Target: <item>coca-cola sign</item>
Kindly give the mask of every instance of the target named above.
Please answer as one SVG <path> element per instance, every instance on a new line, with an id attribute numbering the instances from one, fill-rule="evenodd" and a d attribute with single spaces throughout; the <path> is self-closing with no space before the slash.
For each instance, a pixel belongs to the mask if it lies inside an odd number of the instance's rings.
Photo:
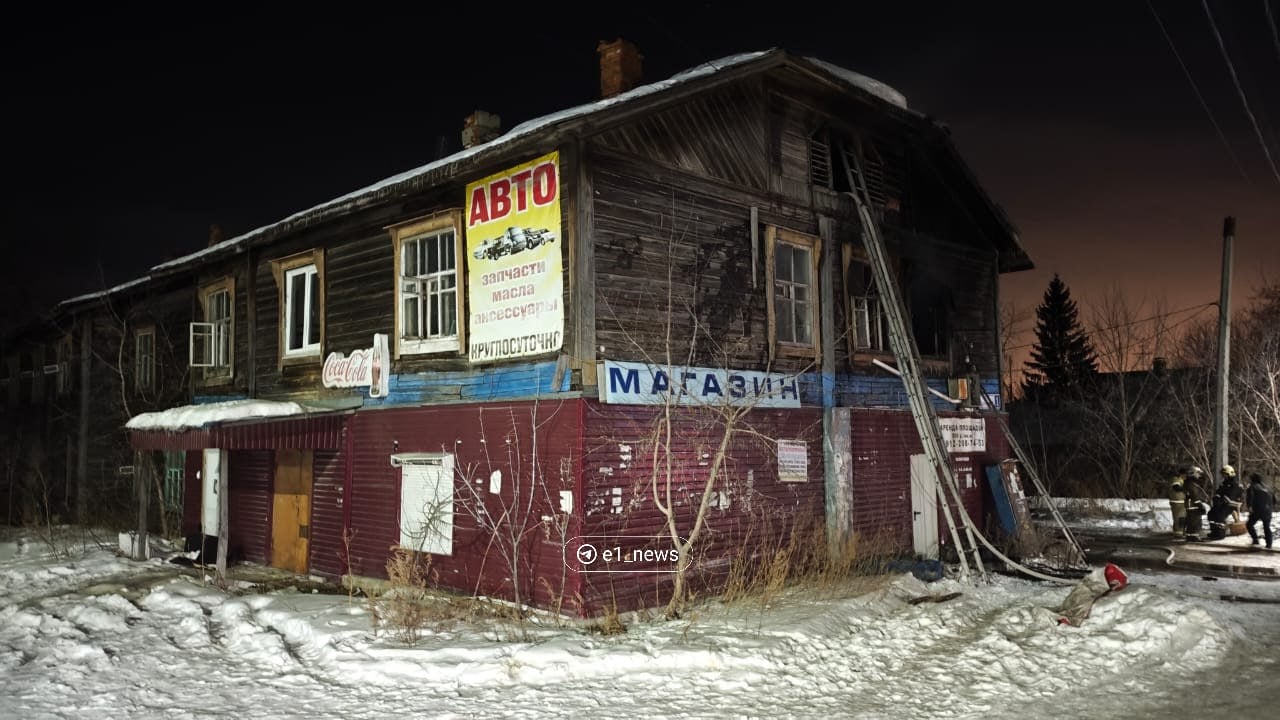
<path id="1" fill-rule="evenodd" d="M 389 388 L 389 366 L 388 335 L 375 333 L 372 347 L 365 349 L 356 349 L 348 355 L 338 352 L 329 353 L 325 361 L 322 373 L 322 380 L 325 387 L 370 387 L 370 397 L 385 397 Z"/>

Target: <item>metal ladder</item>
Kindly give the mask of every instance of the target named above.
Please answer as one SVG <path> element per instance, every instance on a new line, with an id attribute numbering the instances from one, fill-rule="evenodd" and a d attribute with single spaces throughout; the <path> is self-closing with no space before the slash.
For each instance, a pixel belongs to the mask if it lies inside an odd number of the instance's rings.
<path id="1" fill-rule="evenodd" d="M 984 416 L 990 414 L 996 418 L 1010 446 L 1019 462 L 1026 472 L 1036 490 L 1045 501 L 1064 538 L 1077 555 L 1068 561 L 1073 564 L 1077 563 L 1087 565 L 1086 555 L 1083 547 L 1068 527 L 1063 517 L 1058 510 L 1045 486 L 1040 479 L 1034 465 L 1014 436 L 1004 417 L 996 410 L 993 400 L 979 382 L 978 390 L 981 394 L 983 407 L 992 409 L 990 413 L 983 411 Z"/>
<path id="2" fill-rule="evenodd" d="M 869 209 L 871 203 L 860 156 L 855 149 L 846 146 L 841 149 L 850 190 L 862 226 L 864 244 L 887 322 L 891 347 L 895 355 L 909 400 L 913 418 L 926 456 L 935 469 L 936 489 L 950 534 L 959 558 L 961 580 L 968 580 L 970 569 L 966 554 L 971 554 L 978 573 L 985 577 L 986 572 L 972 528 L 968 522 L 957 528 L 948 499 L 948 491 L 954 500 L 962 518 L 969 518 L 963 507 L 963 499 L 951 466 L 936 414 L 927 396 L 927 386 L 920 367 L 918 352 L 914 337 L 907 329 L 905 321 L 906 311 L 888 260 L 888 254 Z"/>

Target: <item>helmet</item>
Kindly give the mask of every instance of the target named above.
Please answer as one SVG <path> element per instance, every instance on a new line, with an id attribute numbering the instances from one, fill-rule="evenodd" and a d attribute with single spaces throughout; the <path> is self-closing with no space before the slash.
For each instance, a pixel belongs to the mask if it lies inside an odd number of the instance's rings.
<path id="1" fill-rule="evenodd" d="M 1236 477 L 1236 471 L 1233 466 L 1229 464 L 1222 465 L 1221 473 L 1226 477 Z"/>
<path id="2" fill-rule="evenodd" d="M 1128 581 L 1128 575 L 1117 566 L 1111 563 L 1107 563 L 1104 569 L 1104 577 L 1107 582 L 1109 588 L 1113 591 L 1123 590 L 1127 585 Z"/>
<path id="3" fill-rule="evenodd" d="M 1199 466 L 1193 466 L 1189 469 L 1187 474 L 1191 477 L 1196 478 L 1203 477 L 1204 472 Z"/>

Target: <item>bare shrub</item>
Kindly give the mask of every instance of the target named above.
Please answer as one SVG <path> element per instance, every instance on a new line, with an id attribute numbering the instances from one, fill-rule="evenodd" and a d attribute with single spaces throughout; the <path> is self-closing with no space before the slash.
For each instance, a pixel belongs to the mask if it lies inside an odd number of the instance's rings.
<path id="1" fill-rule="evenodd" d="M 627 627 L 622 621 L 618 613 L 616 603 L 610 603 L 605 613 L 594 622 L 586 626 L 587 632 L 607 636 L 612 636 L 626 633 Z"/>
<path id="2" fill-rule="evenodd" d="M 428 606 L 428 580 L 433 576 L 430 569 L 431 556 L 396 547 L 386 565 L 389 586 L 382 592 L 370 596 L 370 605 L 375 631 L 380 627 L 386 628 L 395 639 L 407 645 L 416 644 L 432 620 L 432 614 Z"/>

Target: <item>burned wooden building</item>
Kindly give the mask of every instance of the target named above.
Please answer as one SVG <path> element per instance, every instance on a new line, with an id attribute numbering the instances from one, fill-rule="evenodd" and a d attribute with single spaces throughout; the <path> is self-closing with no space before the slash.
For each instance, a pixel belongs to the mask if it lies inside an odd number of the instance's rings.
<path id="1" fill-rule="evenodd" d="M 670 548 L 698 533 L 688 575 L 714 585 L 735 557 L 753 557 L 791 534 L 815 528 L 844 537 L 876 538 L 891 551 L 937 556 L 940 543 L 937 499 L 899 379 L 876 363 L 892 365 L 881 304 L 849 191 L 855 179 L 867 187 L 931 385 L 942 395 L 969 395 L 959 406 L 939 401 L 970 514 L 984 515 L 983 469 L 1008 455 L 997 427 L 966 405 L 999 384 L 997 277 L 1032 266 L 1011 226 L 962 161 L 945 129 L 880 82 L 819 60 L 774 50 L 721 58 L 659 82 L 641 83 L 636 48 L 621 40 L 601 45 L 602 99 L 502 130 L 492 115 L 469 117 L 462 151 L 151 269 L 147 283 L 186 282 L 192 311 L 188 337 L 190 402 L 136 415 L 128 425 L 133 449 L 186 453 L 186 532 L 227 533 L 231 556 L 330 577 L 382 575 L 393 547 L 426 553 L 441 584 L 583 613 L 664 602 L 672 581 Z M 218 483 L 226 483 L 225 520 L 216 513 Z"/>

